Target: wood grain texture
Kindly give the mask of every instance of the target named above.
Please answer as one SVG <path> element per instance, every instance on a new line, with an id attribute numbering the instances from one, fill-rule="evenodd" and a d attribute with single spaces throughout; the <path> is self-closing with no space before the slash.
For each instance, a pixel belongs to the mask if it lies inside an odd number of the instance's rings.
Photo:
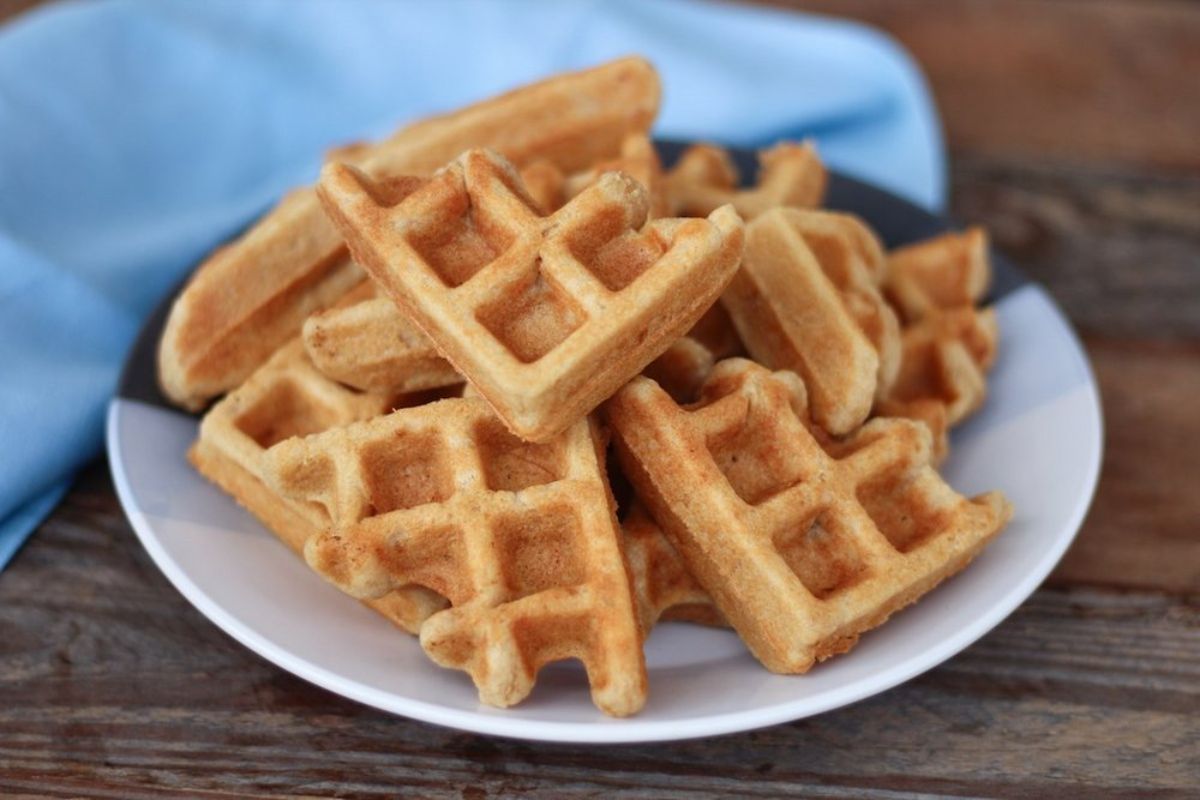
<path id="1" fill-rule="evenodd" d="M 1200 340 L 1200 176 L 1171 175 L 1113 168 L 1097 169 L 1033 164 L 1017 160 L 965 155 L 952 161 L 952 213 L 961 220 L 986 225 L 996 246 L 1051 291 L 1083 333 L 1112 338 Z"/>
<path id="2" fill-rule="evenodd" d="M 138 797 L 269 796 L 288 794 L 385 797 L 402 789 L 428 797 L 674 797 L 781 796 L 896 798 L 930 794 L 999 797 L 1064 796 L 1121 797 L 1136 789 L 1160 797 L 1184 796 L 1200 777 L 1200 607 L 1183 597 L 1082 589 L 1041 591 L 988 637 L 938 669 L 880 697 L 809 720 L 750 733 L 694 742 L 607 748 L 520 743 L 453 732 L 375 712 L 297 680 L 250 654 L 191 609 L 150 563 L 119 514 L 104 467 L 97 465 L 0 580 L 0 795 Z"/>
<path id="3" fill-rule="evenodd" d="M 1181 343 L 1137 343 L 1119 339 L 1091 338 L 1086 343 L 1099 382 L 1107 425 L 1105 452 L 1098 493 L 1080 536 L 1054 574 L 1055 584 L 1085 583 L 1134 588 L 1149 588 L 1186 593 L 1200 593 L 1200 410 L 1200 341 Z"/>
<path id="4" fill-rule="evenodd" d="M 957 153 L 989 153 L 1036 160 L 1133 165 L 1200 172 L 1200 79 L 1200 14 L 1194 2 L 1159 0 L 767 0 L 772 5 L 849 17 L 883 28 L 906 46 L 927 74 L 943 117 L 949 145 Z"/>
<path id="5" fill-rule="evenodd" d="M 1052 292 L 1081 332 L 1099 382 L 1106 429 L 1104 461 L 1097 498 L 1078 539 L 1052 578 L 1055 585 L 1084 583 L 1103 586 L 1200 592 L 1200 457 L 1200 415 L 1195 398 L 1200 397 L 1200 177 L 1170 176 L 1124 168 L 1088 169 L 1072 166 L 1049 166 L 984 156 L 963 157 L 953 162 L 953 214 L 963 221 L 985 224 L 997 246 Z"/>

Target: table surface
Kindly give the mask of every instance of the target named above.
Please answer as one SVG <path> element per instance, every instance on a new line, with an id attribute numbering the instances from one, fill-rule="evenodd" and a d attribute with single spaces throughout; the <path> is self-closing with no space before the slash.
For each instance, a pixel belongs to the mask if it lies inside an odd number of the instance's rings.
<path id="1" fill-rule="evenodd" d="M 121 513 L 105 463 L 95 462 L 0 578 L 0 794 L 103 797 L 335 795 L 345 797 L 387 796 L 402 788 L 429 797 L 726 796 L 910 797 L 914 796 L 1063 797 L 1187 796 L 1200 786 L 1200 346 L 1200 49 L 1200 3 L 1163 0 L 916 0 L 830 0 L 776 4 L 848 15 L 875 23 L 905 42 L 926 69 L 945 119 L 951 154 L 954 215 L 989 227 L 996 244 L 1054 292 L 1084 336 L 1101 386 L 1108 428 L 1099 494 L 1076 544 L 1046 584 L 1009 619 L 963 654 L 909 683 L 846 709 L 760 731 L 686 743 L 605 748 L 524 743 L 453 732 L 377 712 L 313 687 L 262 660 L 219 631 L 183 600 L 150 562 Z M 0 0 L 0 21 L 36 3 Z"/>

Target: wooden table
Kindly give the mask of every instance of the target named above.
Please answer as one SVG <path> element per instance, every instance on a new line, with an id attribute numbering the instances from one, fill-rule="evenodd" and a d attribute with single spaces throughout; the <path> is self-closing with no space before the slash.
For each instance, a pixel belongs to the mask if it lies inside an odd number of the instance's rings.
<path id="1" fill-rule="evenodd" d="M 1109 430 L 1100 492 L 1079 539 L 1048 583 L 1005 623 L 957 658 L 903 686 L 849 708 L 757 732 L 678 744 L 607 748 L 529 744 L 459 733 L 382 714 L 322 691 L 268 664 L 221 633 L 171 588 L 137 543 L 117 504 L 105 463 L 94 463 L 0 579 L 0 794 L 133 797 L 304 794 L 350 797 L 388 796 L 400 789 L 432 797 L 723 796 L 911 797 L 921 795 L 1090 798 L 1200 796 L 1200 327 L 1200 4 L 1159 0 L 885 2 L 847 0 L 787 4 L 852 15 L 881 25 L 906 43 L 925 67 L 944 113 L 952 155 L 953 213 L 990 227 L 997 244 L 1053 290 L 1082 332 L 1101 384 Z M 29 2 L 0 3 L 0 18 Z"/>

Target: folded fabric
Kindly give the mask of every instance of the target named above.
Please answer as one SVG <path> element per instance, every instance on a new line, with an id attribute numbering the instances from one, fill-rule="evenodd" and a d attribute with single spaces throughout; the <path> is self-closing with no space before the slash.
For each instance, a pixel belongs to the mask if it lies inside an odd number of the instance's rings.
<path id="1" fill-rule="evenodd" d="M 659 134 L 757 147 L 781 138 L 815 137 L 827 162 L 936 209 L 943 200 L 943 158 L 936 116 L 919 73 L 897 45 L 873 30 L 836 20 L 727 5 L 673 0 L 613 2 L 338 2 L 331 0 L 196 1 L 115 0 L 83 4 L 62 3 L 24 16 L 0 31 L 0 375 L 0 567 L 60 496 L 74 471 L 99 451 L 103 410 L 126 350 L 144 314 L 212 247 L 248 223 L 291 185 L 312 181 L 325 148 L 359 138 L 381 136 L 405 120 L 453 107 L 549 74 L 631 53 L 646 54 L 661 70 L 666 90 Z"/>

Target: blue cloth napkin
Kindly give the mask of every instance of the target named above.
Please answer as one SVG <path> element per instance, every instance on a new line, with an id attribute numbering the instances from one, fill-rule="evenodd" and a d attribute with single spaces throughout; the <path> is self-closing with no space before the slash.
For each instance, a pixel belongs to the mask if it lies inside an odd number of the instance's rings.
<path id="1" fill-rule="evenodd" d="M 112 393 L 121 360 L 146 312 L 208 250 L 246 224 L 291 186 L 314 179 L 323 149 L 355 138 L 384 135 L 400 122 L 465 103 L 554 72 L 594 64 L 623 54 L 643 53 L 660 68 L 666 92 L 658 133 L 756 147 L 784 137 L 815 136 L 827 162 L 937 209 L 944 199 L 944 163 L 936 116 L 921 76 L 903 51 L 875 30 L 831 19 L 680 0 L 612 2 L 336 2 L 332 0 L 113 1 L 63 4 L 28 14 L 0 32 L 0 568 L 64 492 L 73 472 L 100 449 L 104 404 Z"/>

